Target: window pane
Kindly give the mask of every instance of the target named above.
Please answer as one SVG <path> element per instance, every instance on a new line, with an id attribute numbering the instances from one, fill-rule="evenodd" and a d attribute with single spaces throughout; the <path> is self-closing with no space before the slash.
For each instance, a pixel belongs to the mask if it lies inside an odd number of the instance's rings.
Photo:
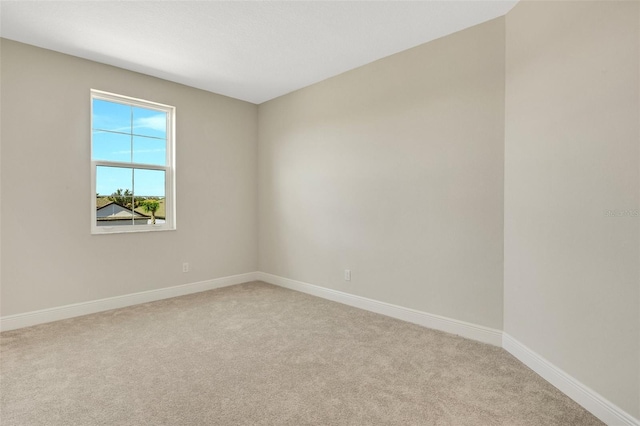
<path id="1" fill-rule="evenodd" d="M 133 107 L 133 134 L 158 138 L 162 139 L 166 139 L 166 135 L 167 117 L 165 112 L 154 110 L 137 107 Z"/>
<path id="2" fill-rule="evenodd" d="M 125 168 L 101 166 L 97 166 L 96 173 L 96 186 L 97 190 L 96 211 L 96 222 L 97 226 L 110 226 L 133 225 L 136 214 L 132 209 L 134 200 L 132 191 L 133 185 L 133 169 L 129 168 Z M 146 222 L 145 218 L 141 217 L 134 222 Z"/>
<path id="3" fill-rule="evenodd" d="M 119 190 L 123 191 L 127 190 L 131 192 L 133 188 L 133 168 L 127 168 L 104 166 L 97 166 L 96 175 L 96 190 L 99 195 L 104 196 L 110 196 Z"/>
<path id="4" fill-rule="evenodd" d="M 160 165 L 166 165 L 166 142 L 164 139 L 160 139 L 138 136 L 133 136 L 133 161 L 137 163 Z"/>
<path id="5" fill-rule="evenodd" d="M 165 195 L 165 172 L 156 170 L 134 169 L 134 182 L 138 207 L 136 208 L 136 212 L 149 217 L 148 224 L 162 224 L 166 222 Z"/>
<path id="6" fill-rule="evenodd" d="M 137 198 L 148 197 L 156 197 L 165 198 L 165 171 L 159 170 L 155 170 L 135 169 L 134 173 L 135 193 Z"/>
<path id="7" fill-rule="evenodd" d="M 131 106 L 97 99 L 93 99 L 93 110 L 92 125 L 94 130 L 107 130 L 127 133 L 131 133 Z"/>
<path id="8" fill-rule="evenodd" d="M 132 158 L 131 147 L 131 136 L 123 134 L 100 131 L 93 131 L 93 143 L 92 158 L 95 160 L 99 160 L 125 162 L 131 162 Z"/>

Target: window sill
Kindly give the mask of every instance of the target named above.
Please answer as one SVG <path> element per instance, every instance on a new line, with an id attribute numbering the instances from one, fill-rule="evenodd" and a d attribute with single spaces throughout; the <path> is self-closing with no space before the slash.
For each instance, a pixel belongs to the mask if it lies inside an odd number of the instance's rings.
<path id="1" fill-rule="evenodd" d="M 107 235 L 116 234 L 139 233 L 161 232 L 168 231 L 174 231 L 177 229 L 175 227 L 157 226 L 158 227 L 150 226 L 144 226 L 143 229 L 118 229 L 124 227 L 118 226 L 101 226 L 100 228 L 92 228 L 91 235 Z"/>

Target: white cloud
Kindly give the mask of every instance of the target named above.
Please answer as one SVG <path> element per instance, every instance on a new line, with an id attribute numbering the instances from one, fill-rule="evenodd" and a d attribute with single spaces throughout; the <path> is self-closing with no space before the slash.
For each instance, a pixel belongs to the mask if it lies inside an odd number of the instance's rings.
<path id="1" fill-rule="evenodd" d="M 153 116 L 137 118 L 134 122 L 134 129 L 145 128 L 155 130 L 161 132 L 166 132 L 166 114 L 159 114 Z"/>
<path id="2" fill-rule="evenodd" d="M 135 129 L 150 129 L 162 133 L 166 132 L 166 115 L 162 113 L 156 115 L 145 117 L 136 118 L 133 123 L 134 134 L 137 133 Z M 131 127 L 115 126 L 116 122 L 111 116 L 105 115 L 94 114 L 93 124 L 94 130 L 100 133 L 116 132 L 131 133 Z"/>

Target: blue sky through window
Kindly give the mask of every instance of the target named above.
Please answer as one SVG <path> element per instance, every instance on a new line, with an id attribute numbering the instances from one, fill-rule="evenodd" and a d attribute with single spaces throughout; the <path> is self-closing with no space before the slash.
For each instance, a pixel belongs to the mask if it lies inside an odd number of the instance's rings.
<path id="1" fill-rule="evenodd" d="M 98 99 L 93 99 L 93 137 L 92 158 L 96 160 L 166 166 L 166 137 L 167 117 L 165 112 Z M 96 192 L 103 196 L 110 195 L 118 189 L 126 189 L 133 190 L 136 196 L 144 196 L 165 197 L 165 172 L 160 170 L 149 170 L 137 168 L 132 164 L 132 168 L 103 166 L 98 166 L 96 174 Z"/>
<path id="2" fill-rule="evenodd" d="M 96 175 L 97 186 L 96 191 L 101 196 L 108 196 L 113 194 L 119 189 L 125 190 L 126 189 L 133 190 L 135 196 L 140 197 L 165 197 L 165 171 L 159 170 L 152 170 L 105 166 L 97 166 Z"/>

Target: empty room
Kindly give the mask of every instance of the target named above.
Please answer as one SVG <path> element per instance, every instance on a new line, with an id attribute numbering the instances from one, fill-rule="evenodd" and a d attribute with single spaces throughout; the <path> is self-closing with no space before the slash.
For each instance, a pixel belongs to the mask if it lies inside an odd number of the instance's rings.
<path id="1" fill-rule="evenodd" d="M 14 425 L 640 425 L 640 1 L 624 1 L 12 1 L 1 0 L 0 13 L 0 425 Z"/>

